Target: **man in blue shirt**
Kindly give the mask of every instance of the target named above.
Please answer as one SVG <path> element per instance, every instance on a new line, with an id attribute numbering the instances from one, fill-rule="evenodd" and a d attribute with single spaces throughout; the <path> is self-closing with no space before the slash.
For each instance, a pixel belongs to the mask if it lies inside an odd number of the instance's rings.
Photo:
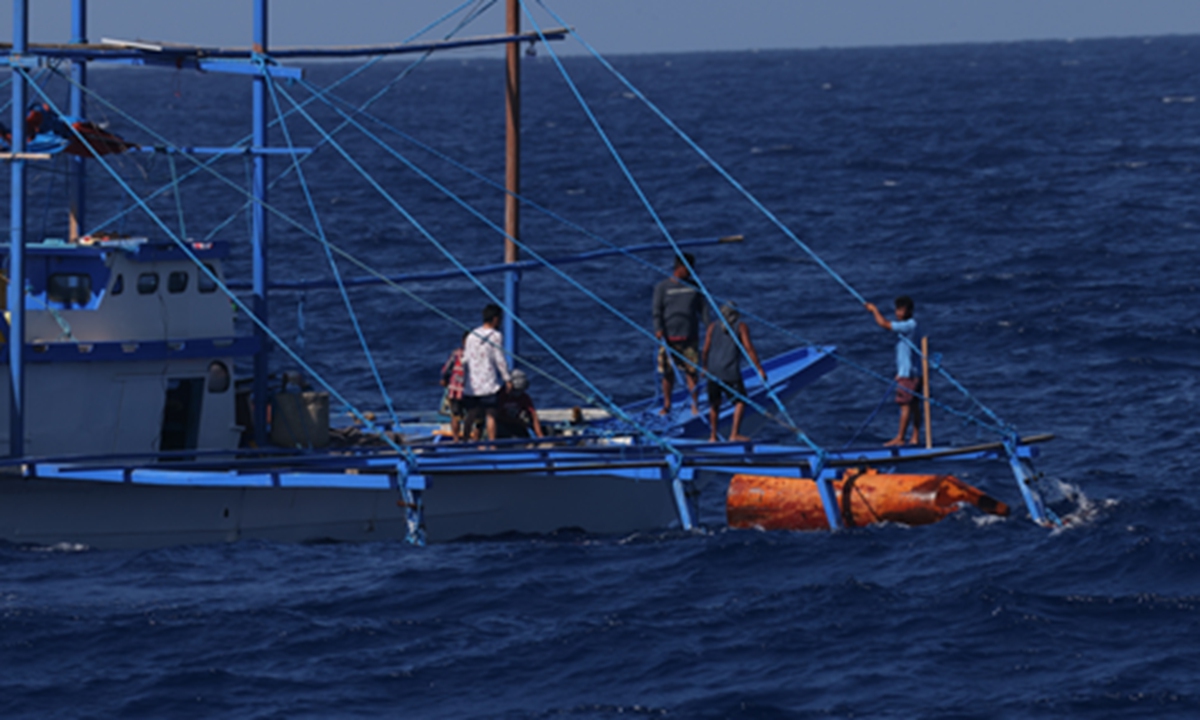
<path id="1" fill-rule="evenodd" d="M 895 321 L 887 320 L 873 303 L 866 303 L 865 307 L 873 314 L 876 324 L 897 334 L 896 355 L 897 366 L 896 377 L 897 390 L 895 400 L 900 406 L 899 428 L 896 436 L 884 444 L 888 446 L 903 445 L 908 427 L 911 421 L 911 445 L 919 444 L 919 428 L 921 424 L 922 408 L 920 398 L 924 391 L 922 384 L 922 375 L 916 362 L 914 350 L 920 338 L 917 322 L 914 318 L 915 303 L 909 296 L 901 296 L 895 299 Z"/>

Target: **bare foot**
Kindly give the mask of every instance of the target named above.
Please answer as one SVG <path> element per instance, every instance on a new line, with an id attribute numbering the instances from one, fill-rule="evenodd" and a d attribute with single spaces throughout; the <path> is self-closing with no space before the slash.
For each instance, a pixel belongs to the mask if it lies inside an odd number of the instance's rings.
<path id="1" fill-rule="evenodd" d="M 711 443 L 715 443 L 719 441 L 717 435 L 714 434 L 710 436 L 709 441 Z"/>
<path id="2" fill-rule="evenodd" d="M 745 442 L 751 440 L 748 437 L 740 434 L 730 436 L 729 441 L 734 442 Z"/>
<path id="3" fill-rule="evenodd" d="M 885 448 L 886 447 L 901 446 L 905 444 L 903 438 L 894 438 L 884 443 Z"/>
<path id="4" fill-rule="evenodd" d="M 692 415 L 699 415 L 699 409 L 697 403 L 693 402 L 691 406 L 691 411 Z"/>
<path id="5" fill-rule="evenodd" d="M 670 414 L 671 410 L 670 406 L 665 406 L 657 413 L 661 416 L 665 416 Z"/>

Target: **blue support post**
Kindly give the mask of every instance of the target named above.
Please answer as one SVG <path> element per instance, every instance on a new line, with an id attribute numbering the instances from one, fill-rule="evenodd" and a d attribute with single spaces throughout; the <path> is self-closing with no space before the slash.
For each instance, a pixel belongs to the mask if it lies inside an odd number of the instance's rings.
<path id="1" fill-rule="evenodd" d="M 25 200 L 25 161 L 20 157 L 25 150 L 26 82 L 14 61 L 11 88 L 11 148 L 13 156 L 11 163 L 10 212 L 10 251 L 7 294 L 7 308 L 10 314 L 9 351 L 10 430 L 9 437 L 10 455 L 15 458 L 24 456 L 25 420 L 25 382 L 23 350 L 25 335 L 25 226 L 24 222 Z M 19 60 L 28 50 L 28 0 L 13 0 L 12 50 L 10 58 L 15 61 Z"/>
<path id="2" fill-rule="evenodd" d="M 684 531 L 690 531 L 694 529 L 693 512 L 688 498 L 688 494 L 681 476 L 682 464 L 680 457 L 676 455 L 668 455 L 666 459 L 667 465 L 662 471 L 664 480 L 669 481 L 671 490 L 681 527 Z"/>
<path id="3" fill-rule="evenodd" d="M 253 311 L 264 324 L 268 321 L 268 240 L 266 211 L 268 158 L 266 153 L 256 152 L 253 159 L 252 250 L 253 278 Z M 270 339 L 262 328 L 256 324 L 255 331 L 259 345 L 254 360 L 253 401 L 254 408 L 253 417 L 255 443 L 261 448 L 267 444 L 267 409 L 269 401 L 268 383 Z M 253 146 L 257 151 L 268 146 L 267 93 L 267 77 L 257 74 L 253 81 Z M 267 0 L 255 0 L 253 52 L 265 55 L 268 45 L 268 17 Z"/>
<path id="4" fill-rule="evenodd" d="M 844 529 L 841 512 L 833 483 L 837 476 L 837 471 L 825 468 L 825 458 L 821 457 L 813 466 L 813 479 L 816 484 L 831 531 Z"/>
<path id="5" fill-rule="evenodd" d="M 405 511 L 406 529 L 406 542 L 421 547 L 426 545 L 426 533 L 423 509 L 423 495 L 426 488 L 426 479 L 422 476 L 412 474 L 408 463 L 401 461 L 397 466 L 403 506 Z"/>
<path id="6" fill-rule="evenodd" d="M 70 201 L 68 239 L 73 242 L 79 237 L 86 225 L 86 157 L 72 155 L 69 159 L 69 195 Z M 82 119 L 86 114 L 86 99 L 83 89 L 87 83 L 87 59 L 77 58 L 72 61 L 71 72 L 73 84 L 70 90 L 69 105 L 69 112 L 72 116 Z M 87 0 L 73 0 L 72 9 L 72 33 L 71 44 L 87 44 Z"/>
<path id="7" fill-rule="evenodd" d="M 1019 440 L 1015 437 L 1005 440 L 1005 450 L 1007 454 L 1010 467 L 1017 482 L 1018 487 L 1034 522 L 1040 525 L 1048 527 L 1060 526 L 1061 522 L 1055 514 L 1045 506 L 1037 485 L 1037 475 L 1030 460 L 1021 456 L 1019 450 Z"/>
<path id="8" fill-rule="evenodd" d="M 513 364 L 513 359 L 518 351 L 517 325 L 514 317 L 519 306 L 519 290 L 520 270 L 508 270 L 505 274 L 505 291 L 504 296 L 505 306 L 511 310 L 503 316 L 503 334 L 504 350 L 511 368 Z"/>

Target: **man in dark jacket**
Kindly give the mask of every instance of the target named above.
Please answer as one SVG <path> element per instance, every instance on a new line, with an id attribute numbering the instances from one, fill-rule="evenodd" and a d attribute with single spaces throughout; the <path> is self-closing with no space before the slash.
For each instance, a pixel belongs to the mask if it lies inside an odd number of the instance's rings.
<path id="1" fill-rule="evenodd" d="M 683 372 L 691 398 L 692 414 L 698 414 L 697 383 L 699 360 L 699 329 L 702 316 L 706 316 L 704 298 L 692 281 L 689 268 L 696 266 L 693 256 L 685 253 L 682 257 L 677 257 L 672 275 L 655 286 L 653 298 L 653 316 L 655 337 L 661 342 L 658 353 L 658 369 L 662 376 L 664 401 L 661 414 L 666 415 L 671 411 L 675 367 Z"/>

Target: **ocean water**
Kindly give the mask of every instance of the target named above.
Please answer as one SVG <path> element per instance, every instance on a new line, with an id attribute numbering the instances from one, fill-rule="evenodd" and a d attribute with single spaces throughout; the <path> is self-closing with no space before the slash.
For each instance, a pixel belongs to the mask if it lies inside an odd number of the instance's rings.
<path id="1" fill-rule="evenodd" d="M 963 513 L 931 527 L 877 526 L 832 534 L 738 531 L 724 528 L 722 487 L 705 492 L 702 531 L 611 537 L 563 533 L 412 548 L 401 543 L 281 545 L 258 543 L 123 551 L 0 546 L 0 716 L 13 718 L 314 717 L 543 718 L 912 718 L 1196 717 L 1200 712 L 1200 543 L 1198 376 L 1200 365 L 1200 215 L 1195 202 L 1200 155 L 1200 37 L 623 57 L 613 63 L 851 285 L 881 307 L 906 292 L 946 366 L 983 405 L 1023 432 L 1054 432 L 1037 463 L 1067 528 L 1047 531 L 1030 523 L 1003 463 L 962 464 L 952 470 L 1017 508 L 1005 521 Z M 605 73 L 579 58 L 567 67 L 676 239 L 745 234 L 745 243 L 697 250 L 700 275 L 716 294 L 740 301 L 764 356 L 807 340 L 837 345 L 846 362 L 790 405 L 797 422 L 822 445 L 882 441 L 894 433 L 895 413 L 874 373 L 890 373 L 892 343 L 851 295 Z M 347 130 L 343 142 L 416 222 L 411 223 L 325 147 L 302 167 L 327 237 L 386 273 L 441 268 L 449 262 L 425 231 L 467 265 L 497 261 L 500 239 L 361 132 Z M 398 81 L 363 124 L 494 220 L 502 217 L 500 194 L 393 133 L 394 127 L 494 179 L 502 177 L 502 69 L 497 61 L 477 58 L 428 62 Z M 662 240 L 544 54 L 525 60 L 523 188 L 531 199 L 614 244 Z M 247 130 L 248 81 L 192 74 L 95 70 L 92 84 L 131 116 L 93 100 L 91 116 L 137 142 L 231 143 Z M 532 328 L 610 397 L 626 402 L 653 393 L 652 345 L 634 329 L 549 272 L 526 273 L 521 304 Z M 437 402 L 436 371 L 460 331 L 409 296 L 370 287 L 350 294 L 394 406 L 427 409 Z M 336 292 L 281 293 L 270 311 L 284 338 L 363 409 L 387 412 Z M 203 173 L 151 203 L 174 231 L 181 206 L 187 235 L 234 242 L 231 276 L 246 278 L 246 222 L 239 194 Z M 272 259 L 277 277 L 331 277 L 293 172 L 273 190 Z M 579 281 L 644 327 L 655 270 L 616 258 L 570 266 Z M 599 240 L 527 210 L 522 236 L 548 256 L 601 247 Z M 410 291 L 449 315 L 473 322 L 486 299 L 479 289 L 460 281 L 413 284 Z M 564 382 L 534 381 L 540 405 L 574 404 L 583 389 L 528 332 L 520 353 Z M 62 234 L 60 175 L 38 170 L 29 212 L 49 235 Z M 171 180 L 167 156 L 124 156 L 112 162 L 143 193 Z M 385 62 L 346 82 L 338 92 L 358 103 L 407 66 Z M 99 224 L 124 204 L 94 164 L 89 222 Z M 938 441 L 968 443 L 992 436 L 946 411 L 934 412 Z M 271 141 L 316 147 L 322 136 L 295 115 Z M 932 393 L 963 412 L 982 412 L 942 380 Z M 155 234 L 145 213 L 133 212 L 108 227 Z M 354 66 L 317 65 L 308 79 L 327 86 Z M 244 159 L 218 162 L 223 177 L 245 181 Z M 309 97 L 302 84 L 280 86 L 280 106 Z M 332 128 L 338 116 L 313 104 L 312 121 Z"/>

